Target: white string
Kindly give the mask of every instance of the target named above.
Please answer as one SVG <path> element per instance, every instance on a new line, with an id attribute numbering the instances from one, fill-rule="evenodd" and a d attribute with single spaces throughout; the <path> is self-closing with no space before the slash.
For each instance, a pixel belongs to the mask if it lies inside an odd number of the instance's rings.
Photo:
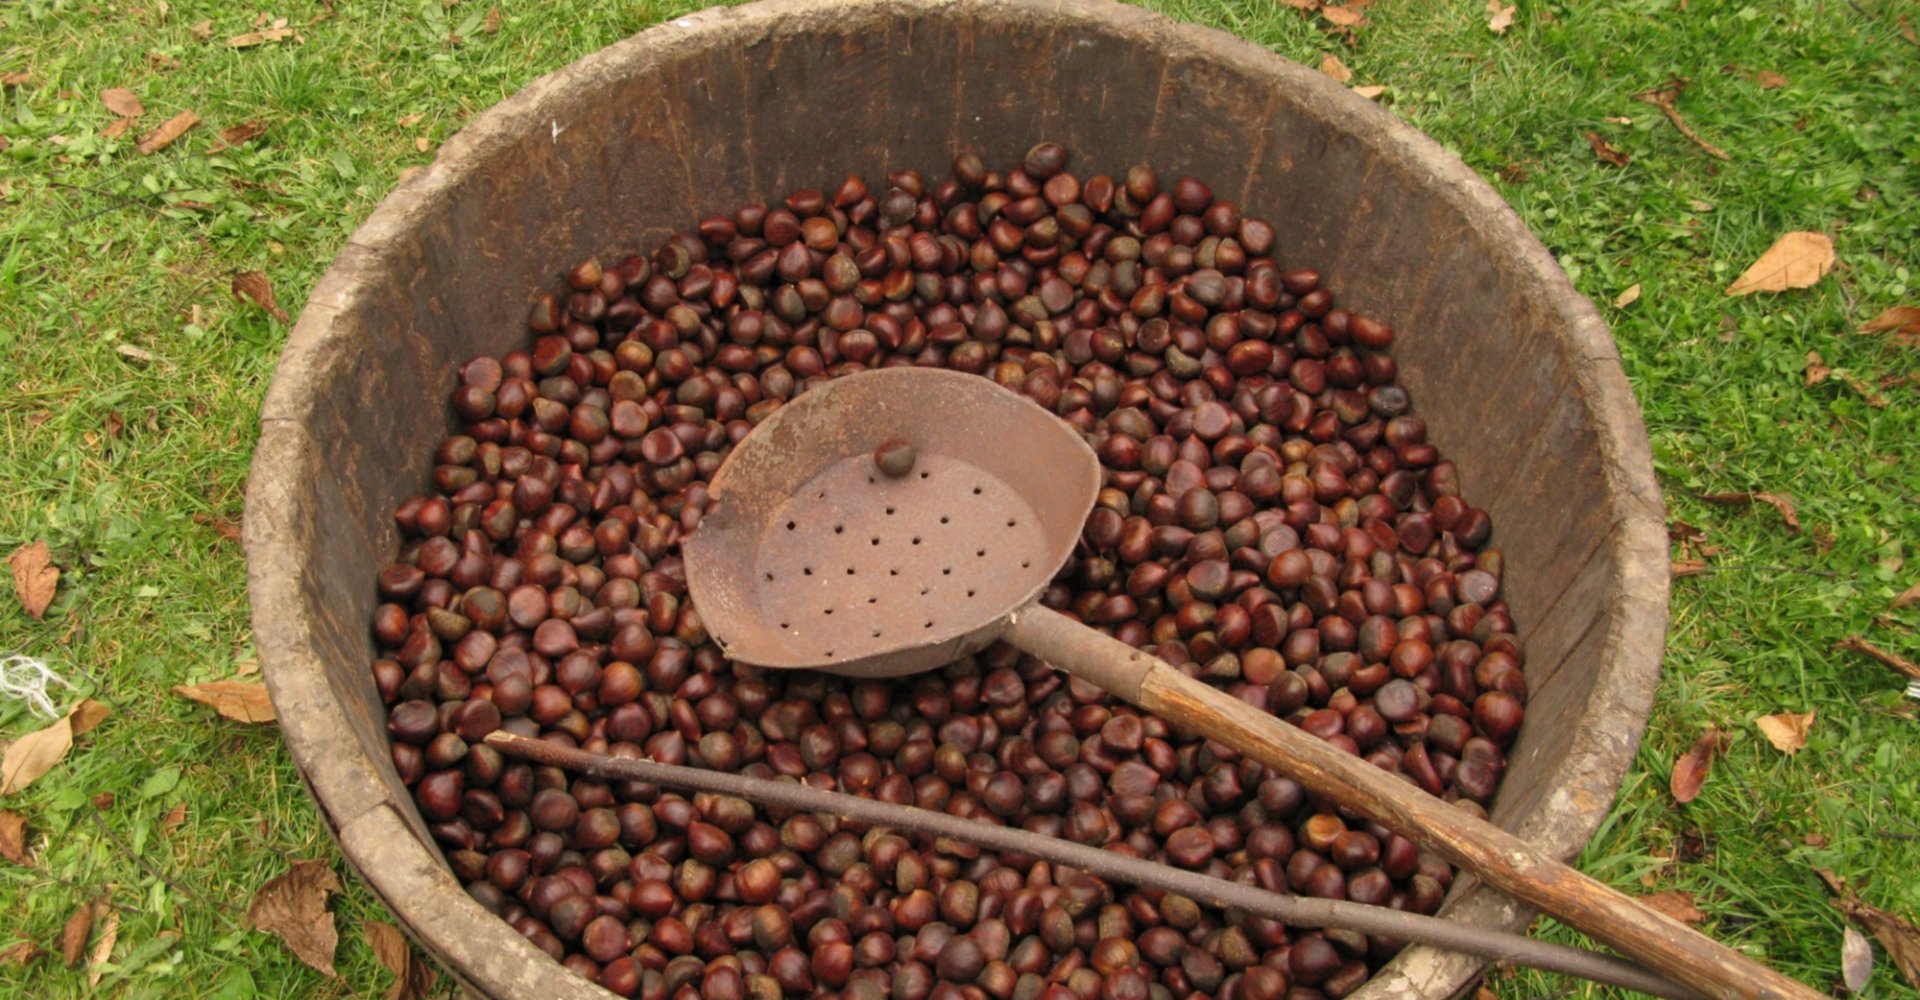
<path id="1" fill-rule="evenodd" d="M 27 701 L 31 711 L 49 718 L 56 718 L 59 714 L 48 696 L 48 685 L 54 684 L 71 689 L 72 685 L 53 671 L 43 662 L 25 655 L 13 654 L 0 659 L 0 694 Z"/>

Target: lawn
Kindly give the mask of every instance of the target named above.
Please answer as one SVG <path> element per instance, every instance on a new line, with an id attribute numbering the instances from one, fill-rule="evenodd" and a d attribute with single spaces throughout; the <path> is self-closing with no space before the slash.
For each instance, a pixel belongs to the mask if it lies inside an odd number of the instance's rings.
<path id="1" fill-rule="evenodd" d="M 697 3 L 299 3 L 273 12 L 217 0 L 126 3 L 20 0 L 0 13 L 0 552 L 45 539 L 62 575 L 43 621 L 0 592 L 0 650 L 39 657 L 74 685 L 52 691 L 62 710 L 88 695 L 113 710 L 59 765 L 0 807 L 24 818 L 32 867 L 0 860 L 0 995 L 41 997 L 110 996 L 379 996 L 390 981 L 361 933 L 383 911 L 338 859 L 272 726 L 227 722 L 172 690 L 253 669 L 238 523 L 257 410 L 289 326 L 229 292 L 234 273 L 262 271 L 290 313 L 384 193 L 466 121 L 535 77 Z M 1624 890 L 1690 892 L 1709 932 L 1822 989 L 1838 990 L 1843 921 L 1816 869 L 1844 876 L 1868 902 L 1913 917 L 1920 905 L 1920 720 L 1894 672 L 1835 645 L 1851 636 L 1920 657 L 1920 606 L 1892 607 L 1920 577 L 1920 338 L 1855 332 L 1884 309 L 1920 299 L 1920 44 L 1899 0 L 1540 2 L 1523 1 L 1499 34 L 1480 3 L 1376 0 L 1350 38 L 1278 0 L 1159 0 L 1164 14 L 1228 30 L 1313 66 L 1328 55 L 1498 186 L 1611 323 L 1650 430 L 1658 469 L 1692 574 L 1676 581 L 1666 673 L 1638 763 L 1581 866 Z M 339 868 L 337 979 L 304 966 L 277 937 L 247 929 L 247 903 L 263 882 L 312 857 Z M 1739 298 L 1722 290 L 1787 231 L 1830 235 L 1839 263 L 1813 288 Z M 1672 765 L 1710 725 L 1729 735 L 1697 799 L 1679 805 L 1668 789 Z M 58 942 L 70 913 L 105 898 L 86 952 L 118 925 L 101 963 L 67 969 Z M 1585 984 L 1496 970 L 1488 985 L 1499 997 L 1594 994 Z M 1756 718 L 1813 711 L 1805 748 L 1789 756 L 1760 734 Z M 1636 95 L 1685 77 L 1677 110 L 1719 160 Z M 186 109 L 200 125 L 151 156 L 136 151 L 138 139 Z M 1871 996 L 1918 996 L 1876 944 Z M 0 742 L 45 725 L 20 700 L 0 699 Z M 117 138 L 102 90 L 131 89 L 143 111 Z M 1790 501 L 1797 530 L 1770 504 L 1718 505 L 1703 496 L 1753 491 Z M 281 25 L 297 35 L 234 47 L 228 38 Z M 52 953 L 23 964 L 4 960 L 20 940 Z M 1596 157 L 1589 131 L 1629 160 L 1618 167 Z M 227 144 L 221 134 L 252 122 L 265 131 Z"/>

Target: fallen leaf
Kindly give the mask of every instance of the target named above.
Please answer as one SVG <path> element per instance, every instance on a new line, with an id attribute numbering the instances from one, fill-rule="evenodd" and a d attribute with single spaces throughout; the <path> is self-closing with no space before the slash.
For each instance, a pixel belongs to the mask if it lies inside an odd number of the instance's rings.
<path id="1" fill-rule="evenodd" d="M 31 941 L 18 941 L 0 950 L 0 965 L 24 966 L 46 954 L 44 950 Z"/>
<path id="2" fill-rule="evenodd" d="M 231 282 L 231 292 L 237 298 L 242 298 L 254 304 L 283 323 L 288 322 L 289 316 L 276 302 L 272 285 L 269 279 L 260 270 L 235 273 Z"/>
<path id="3" fill-rule="evenodd" d="M 103 811 L 111 810 L 117 801 L 116 795 L 110 791 L 97 792 L 90 800 L 96 809 Z"/>
<path id="4" fill-rule="evenodd" d="M 1783 75 L 1770 71 L 1762 70 L 1756 74 L 1756 80 L 1762 89 L 1775 89 L 1785 86 L 1789 82 Z"/>
<path id="5" fill-rule="evenodd" d="M 1596 157 L 1603 162 L 1616 167 L 1625 167 L 1631 162 L 1631 155 L 1613 146 L 1597 132 L 1588 131 L 1583 134 Z"/>
<path id="6" fill-rule="evenodd" d="M 190 26 L 189 30 L 193 36 L 203 42 L 211 39 L 213 33 L 211 19 L 206 19 Z"/>
<path id="7" fill-rule="evenodd" d="M 32 79 L 32 73 L 28 71 L 15 71 L 0 74 L 0 86 L 9 87 L 17 87 L 27 85 Z"/>
<path id="8" fill-rule="evenodd" d="M 1832 269 L 1836 260 L 1834 248 L 1830 238 L 1819 232 L 1795 231 L 1784 234 L 1725 290 L 1726 296 L 1744 295 L 1760 291 L 1774 292 L 1813 286 Z"/>
<path id="9" fill-rule="evenodd" d="M 414 144 L 417 151 L 423 153 L 430 151 L 432 147 L 431 141 L 425 137 L 416 137 Z"/>
<path id="10" fill-rule="evenodd" d="M 1848 926 L 1844 930 L 1841 952 L 1842 983 L 1849 992 L 1858 993 L 1864 988 L 1871 974 L 1874 962 L 1871 946 L 1867 939 L 1852 927 Z"/>
<path id="11" fill-rule="evenodd" d="M 1815 709 L 1802 714 L 1783 713 L 1761 717 L 1754 722 L 1776 749 L 1793 756 L 1806 745 L 1807 735 L 1815 718 Z"/>
<path id="12" fill-rule="evenodd" d="M 193 110 L 186 110 L 172 117 L 141 139 L 136 147 L 141 154 L 149 155 L 167 147 L 200 121 L 197 115 Z"/>
<path id="13" fill-rule="evenodd" d="M 1605 116 L 1602 120 L 1610 124 L 1623 125 L 1632 125 L 1632 118 L 1625 116 Z"/>
<path id="14" fill-rule="evenodd" d="M 329 976 L 337 976 L 331 960 L 339 941 L 332 914 L 327 908 L 328 897 L 340 891 L 342 885 L 326 860 L 295 861 L 290 870 L 266 883 L 256 894 L 249 908 L 248 921 L 251 927 L 279 935 L 302 962 Z"/>
<path id="15" fill-rule="evenodd" d="M 26 821 L 24 816 L 8 811 L 0 811 L 0 856 L 24 867 L 32 867 L 26 848 Z"/>
<path id="16" fill-rule="evenodd" d="M 1920 665 L 1895 654 L 1882 649 L 1860 636 L 1850 636 L 1835 645 L 1838 650 L 1857 652 L 1870 657 L 1893 670 L 1913 680 L 1920 680 Z"/>
<path id="17" fill-rule="evenodd" d="M 1911 586 L 1893 599 L 1890 606 L 1894 610 L 1900 610 L 1920 602 L 1920 581 Z"/>
<path id="18" fill-rule="evenodd" d="M 1335 6 L 1322 6 L 1319 12 L 1328 21 L 1340 27 L 1349 29 L 1362 26 L 1366 23 L 1366 18 L 1362 13 L 1349 7 Z"/>
<path id="19" fill-rule="evenodd" d="M 65 758 L 72 746 L 72 732 L 70 718 L 64 716 L 44 728 L 28 733 L 9 744 L 0 760 L 0 795 L 10 794 L 25 788 Z"/>
<path id="20" fill-rule="evenodd" d="M 107 109 L 119 117 L 136 118 L 144 114 L 144 108 L 140 99 L 133 91 L 125 88 L 107 88 L 100 93 L 100 99 Z"/>
<path id="21" fill-rule="evenodd" d="M 1619 294 L 1613 301 L 1615 308 L 1624 308 L 1638 301 L 1642 293 L 1642 287 L 1641 283 L 1635 283 Z"/>
<path id="22" fill-rule="evenodd" d="M 1824 364 L 1820 355 L 1815 351 L 1808 351 L 1804 379 L 1804 386 L 1809 387 L 1816 386 L 1832 375 L 1832 369 Z"/>
<path id="23" fill-rule="evenodd" d="M 1847 917 L 1872 932 L 1910 984 L 1920 988 L 1920 929 L 1907 919 L 1865 902 L 1838 876 L 1826 869 L 1815 869 L 1837 897 L 1833 902 Z"/>
<path id="24" fill-rule="evenodd" d="M 195 522 L 212 528 L 221 538 L 231 541 L 237 542 L 241 540 L 242 534 L 241 526 L 231 519 L 202 512 L 194 514 L 192 518 Z"/>
<path id="25" fill-rule="evenodd" d="M 36 620 L 42 620 L 55 595 L 60 572 L 52 563 L 49 547 L 43 539 L 15 549 L 9 559 L 15 591 L 27 613 Z"/>
<path id="26" fill-rule="evenodd" d="M 1854 392 L 1862 397 L 1865 402 L 1877 408 L 1885 408 L 1889 405 L 1888 400 L 1881 396 L 1865 381 L 1849 373 L 1841 372 L 1839 376 Z"/>
<path id="27" fill-rule="evenodd" d="M 243 123 L 223 130 L 219 133 L 218 141 L 210 151 L 215 152 L 243 145 L 264 134 L 268 127 L 258 119 L 251 119 Z"/>
<path id="28" fill-rule="evenodd" d="M 115 346 L 116 352 L 129 359 L 141 363 L 150 363 L 154 361 L 154 356 L 151 352 L 132 344 L 121 343 Z"/>
<path id="29" fill-rule="evenodd" d="M 1376 100 L 1389 89 L 1384 85 L 1364 85 L 1351 87 L 1352 92 L 1361 97 L 1370 100 Z"/>
<path id="30" fill-rule="evenodd" d="M 1280 0 L 1284 5 L 1299 10 L 1310 12 L 1316 11 L 1320 6 L 1319 0 Z"/>
<path id="31" fill-rule="evenodd" d="M 103 721 L 112 714 L 112 710 L 107 706 L 93 699 L 89 698 L 81 701 L 68 714 L 72 734 L 76 737 L 83 735 L 95 728 Z"/>
<path id="32" fill-rule="evenodd" d="M 363 926 L 364 936 L 380 964 L 395 975 L 395 980 L 386 991 L 386 1000 L 422 1000 L 431 990 L 437 977 L 432 968 L 415 957 L 404 933 L 392 925 L 379 921 L 364 921 Z"/>
<path id="33" fill-rule="evenodd" d="M 1907 42 L 1916 46 L 1920 46 L 1920 35 L 1904 13 L 1898 16 L 1902 36 Z"/>
<path id="34" fill-rule="evenodd" d="M 1341 83 L 1349 83 L 1352 78 L 1352 73 L 1335 54 L 1329 53 L 1323 57 L 1319 68 L 1322 73 Z"/>
<path id="35" fill-rule="evenodd" d="M 1892 342 L 1905 346 L 1920 346 L 1920 307 L 1904 305 L 1889 308 L 1859 328 L 1861 333 L 1890 333 Z"/>
<path id="36" fill-rule="evenodd" d="M 99 134 L 102 138 L 111 139 L 116 139 L 128 131 L 136 123 L 136 119 L 128 117 L 121 117 L 104 127 Z"/>
<path id="37" fill-rule="evenodd" d="M 1686 924 L 1697 924 L 1705 919 L 1706 914 L 1696 906 L 1692 893 L 1679 890 L 1668 890 L 1640 897 L 1640 901 L 1669 917 Z"/>
<path id="38" fill-rule="evenodd" d="M 1710 726 L 1696 740 L 1690 750 L 1674 763 L 1670 779 L 1670 791 L 1677 802 L 1684 804 L 1693 801 L 1698 795 L 1711 767 L 1713 757 L 1724 744 L 1724 736 L 1716 727 Z"/>
<path id="39" fill-rule="evenodd" d="M 228 39 L 226 45 L 238 48 L 256 46 L 271 42 L 278 42 L 295 36 L 295 32 L 292 28 L 281 27 L 266 30 L 246 32 Z"/>
<path id="40" fill-rule="evenodd" d="M 96 987 L 105 972 L 103 967 L 109 960 L 116 942 L 120 921 L 119 910 L 112 910 L 108 913 L 104 930 L 95 944 L 88 961 L 89 970 L 88 975 L 89 987 Z M 94 905 L 105 908 L 106 904 L 103 900 Z"/>
<path id="41" fill-rule="evenodd" d="M 489 9 L 485 17 L 483 25 L 483 32 L 490 35 L 496 33 L 501 25 L 502 13 L 500 9 L 496 7 Z"/>
<path id="42" fill-rule="evenodd" d="M 1486 7 L 1487 19 L 1487 26 L 1494 34 L 1504 34 L 1512 24 L 1517 7 L 1512 5 L 1504 6 L 1500 4 L 1499 0 L 1488 0 Z"/>
<path id="43" fill-rule="evenodd" d="M 231 680 L 223 680 L 194 685 L 174 686 L 174 692 L 190 699 L 213 707 L 223 717 L 239 722 L 258 723 L 274 721 L 277 716 L 263 683 Z"/>
<path id="44" fill-rule="evenodd" d="M 1725 493 L 1701 494 L 1700 499 L 1720 505 L 1748 505 L 1757 501 L 1766 503 L 1774 507 L 1781 515 L 1790 529 L 1797 532 L 1802 528 L 1795 506 L 1786 498 L 1766 492 L 1730 492 Z"/>
<path id="45" fill-rule="evenodd" d="M 94 921 L 95 903 L 87 902 L 77 907 L 65 923 L 61 935 L 61 953 L 68 969 L 77 968 L 83 958 Z"/>
<path id="46" fill-rule="evenodd" d="M 187 814 L 187 808 L 186 803 L 180 802 L 159 821 L 163 832 L 171 833 L 185 821 Z"/>

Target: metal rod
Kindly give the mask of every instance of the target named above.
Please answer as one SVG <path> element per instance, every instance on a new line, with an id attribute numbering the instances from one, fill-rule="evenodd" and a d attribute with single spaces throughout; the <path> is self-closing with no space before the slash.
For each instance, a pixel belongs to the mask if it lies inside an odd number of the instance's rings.
<path id="1" fill-rule="evenodd" d="M 1691 1000 L 1699 994 L 1630 962 L 1611 956 L 1377 906 L 1276 893 L 1018 829 L 982 823 L 928 810 L 812 788 L 801 784 L 591 753 L 556 743 L 514 735 L 503 730 L 488 735 L 485 742 L 507 755 L 602 778 L 623 779 L 739 797 L 763 806 L 833 815 L 859 822 L 956 840 L 991 850 L 1020 853 L 1119 882 L 1174 893 L 1219 909 L 1240 911 L 1298 927 L 1337 928 L 1427 945 L 1572 976 L 1675 1000 Z"/>

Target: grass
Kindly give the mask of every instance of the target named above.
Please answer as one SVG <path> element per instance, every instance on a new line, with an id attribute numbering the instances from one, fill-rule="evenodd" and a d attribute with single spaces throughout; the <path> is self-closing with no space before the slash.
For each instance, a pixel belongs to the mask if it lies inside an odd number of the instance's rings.
<path id="1" fill-rule="evenodd" d="M 1712 933 L 1821 988 L 1837 989 L 1842 923 L 1814 869 L 1846 875 L 1876 905 L 1920 914 L 1920 725 L 1890 672 L 1832 646 L 1852 634 L 1913 655 L 1920 610 L 1888 611 L 1890 599 L 1920 576 L 1920 482 L 1919 351 L 1852 331 L 1887 306 L 1920 300 L 1920 48 L 1901 38 L 1896 1 L 1527 3 L 1500 36 L 1477 3 L 1378 3 L 1350 45 L 1272 0 L 1160 0 L 1165 14 L 1226 29 L 1311 65 L 1335 51 L 1361 84 L 1387 84 L 1394 111 L 1436 137 L 1496 184 L 1608 317 L 1644 410 L 1673 517 L 1707 532 L 1709 573 L 1676 581 L 1666 677 L 1636 767 L 1582 866 L 1628 891 L 1691 891 Z M 693 5 L 630 2 L 508 5 L 490 33 L 484 3 L 300 4 L 278 11 L 305 39 L 236 50 L 220 41 L 253 28 L 257 9 L 228 2 L 120 3 L 25 0 L 0 8 L 0 72 L 33 74 L 0 102 L 0 549 L 44 537 L 64 569 L 58 601 L 41 623 L 0 600 L 0 649 L 38 655 L 116 713 L 45 778 L 0 805 L 28 817 L 39 865 L 0 864 L 0 948 L 21 937 L 51 949 L 75 906 L 108 893 L 122 918 L 101 993 L 118 996 L 323 997 L 377 995 L 389 981 L 358 932 L 381 908 L 354 879 L 336 904 L 339 979 L 316 974 L 243 918 L 253 890 L 298 858 L 335 856 L 273 728 L 238 726 L 169 694 L 173 685 L 231 676 L 251 659 L 241 552 L 218 529 L 238 519 L 256 411 L 287 329 L 226 291 L 233 272 L 263 270 L 290 311 L 394 180 L 469 118 L 540 74 Z M 1802 228 L 1833 235 L 1841 266 L 1811 290 L 1731 300 L 1720 291 L 1780 233 Z M 1679 807 L 1665 790 L 1670 765 L 1708 724 L 1733 734 L 1698 800 Z M 89 992 L 56 958 L 0 969 L 0 995 L 67 997 Z M 1635 95 L 1678 75 L 1691 80 L 1678 105 L 1690 124 L 1733 159 L 1714 161 Z M 1816 710 L 1807 749 L 1788 757 L 1758 736 L 1757 716 Z M 1709 505 L 1699 494 L 1765 490 L 1792 498 L 1805 529 L 1790 533 L 1772 508 Z M 135 131 L 110 141 L 100 89 L 132 87 L 148 109 Z M 159 155 L 134 153 L 137 135 L 188 107 L 204 124 Z M 1497 972 L 1489 984 L 1502 997 L 1597 993 L 1586 985 Z M 1808 351 L 1887 399 L 1877 408 L 1840 378 L 1803 385 Z M 241 148 L 214 151 L 217 132 L 257 118 L 267 133 Z M 1633 157 L 1625 169 L 1599 164 L 1581 135 L 1594 130 Z M 1881 952 L 1869 994 L 1914 996 Z M 0 741 L 41 725 L 12 701 L 0 706 Z M 1642 297 L 1623 309 L 1607 305 L 1634 284 Z M 170 832 L 160 821 L 183 802 L 187 818 Z"/>

